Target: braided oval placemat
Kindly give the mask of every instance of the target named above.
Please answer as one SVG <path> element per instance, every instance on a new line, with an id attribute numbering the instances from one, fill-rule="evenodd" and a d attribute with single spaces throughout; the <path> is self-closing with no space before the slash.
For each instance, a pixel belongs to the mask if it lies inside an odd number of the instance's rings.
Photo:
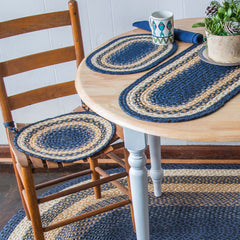
<path id="1" fill-rule="evenodd" d="M 95 154 L 106 146 L 112 138 L 115 131 L 115 126 L 110 122 L 94 113 L 88 112 L 79 112 L 77 113 L 73 113 L 67 114 L 37 122 L 20 129 L 15 136 L 14 141 L 16 148 L 20 151 L 35 157 L 45 160 L 50 160 L 58 162 L 71 162 L 89 157 Z"/>
<path id="2" fill-rule="evenodd" d="M 153 44 L 151 34 L 140 34 L 136 35 L 133 35 L 121 37 L 114 40 L 103 46 L 92 53 L 87 57 L 86 62 L 87 66 L 92 70 L 102 73 L 109 74 L 129 74 L 144 71 L 151 68 L 155 66 L 173 54 L 177 49 L 177 44 L 175 43 L 167 45 L 157 45 Z"/>
<path id="3" fill-rule="evenodd" d="M 191 120 L 207 115 L 217 110 L 240 91 L 240 66 L 228 67 L 212 65 L 201 61 L 198 52 L 204 45 L 193 45 L 168 61 L 149 72 L 129 86 L 120 94 L 119 103 L 122 109 L 128 114 L 138 119 L 155 122 L 175 122 Z"/>

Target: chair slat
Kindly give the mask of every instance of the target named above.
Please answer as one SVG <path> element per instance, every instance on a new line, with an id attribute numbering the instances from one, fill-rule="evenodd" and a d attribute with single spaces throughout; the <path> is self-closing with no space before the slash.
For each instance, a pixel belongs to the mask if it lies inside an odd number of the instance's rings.
<path id="1" fill-rule="evenodd" d="M 16 127 L 19 129 L 20 129 L 30 124 L 28 123 L 16 123 Z"/>
<path id="2" fill-rule="evenodd" d="M 0 64 L 0 76 L 5 77 L 35 69 L 52 65 L 66 62 L 71 61 L 76 59 L 75 54 L 74 46 L 71 46 L 63 48 L 48 51 L 27 56 L 7 61 Z"/>
<path id="3" fill-rule="evenodd" d="M 41 168 L 45 168 L 43 161 L 40 159 L 35 157 L 29 156 L 30 159 L 32 164 L 32 167 L 35 169 Z"/>
<path id="4" fill-rule="evenodd" d="M 46 161 L 46 164 L 49 169 L 54 169 L 59 167 L 58 163 L 56 162 L 50 161 Z"/>
<path id="5" fill-rule="evenodd" d="M 68 82 L 62 83 L 50 86 L 48 86 L 33 90 L 15 95 L 11 96 L 8 98 L 10 109 L 13 110 L 29 105 L 48 100 L 65 96 L 72 95 L 76 93 L 76 90 L 74 85 L 74 81 L 70 81 Z"/>
<path id="6" fill-rule="evenodd" d="M 73 111 L 74 112 L 84 112 L 85 110 L 80 106 L 76 107 Z"/>
<path id="7" fill-rule="evenodd" d="M 73 165 L 82 164 L 83 162 L 83 160 L 77 160 L 79 161 L 69 162 L 70 163 L 65 162 L 67 163 L 63 162 L 61 163 L 62 167 L 69 167 Z"/>
<path id="8" fill-rule="evenodd" d="M 0 24 L 0 39 L 16 35 L 35 31 L 40 30 L 56 27 L 69 25 L 71 24 L 70 20 L 69 11 L 60 11 L 62 12 L 54 13 L 42 14 L 13 20 L 2 22 Z"/>

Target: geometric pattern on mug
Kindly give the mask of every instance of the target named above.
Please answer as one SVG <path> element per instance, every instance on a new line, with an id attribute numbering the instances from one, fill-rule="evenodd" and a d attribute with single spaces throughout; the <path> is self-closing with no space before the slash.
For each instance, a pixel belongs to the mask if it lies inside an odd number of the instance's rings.
<path id="1" fill-rule="evenodd" d="M 161 32 L 160 35 L 160 37 L 164 36 L 164 33 L 163 32 L 165 28 L 165 26 L 163 22 L 160 22 L 158 26 Z"/>
<path id="2" fill-rule="evenodd" d="M 170 35 L 168 36 L 172 35 L 171 28 L 172 28 L 172 24 L 170 20 L 169 20 L 167 24 L 167 28 L 169 31 L 168 35 Z"/>
<path id="3" fill-rule="evenodd" d="M 154 20 L 152 23 L 153 31 L 154 29 L 153 33 L 155 36 L 156 32 L 155 32 L 157 28 L 157 26 L 155 22 Z"/>
<path id="4" fill-rule="evenodd" d="M 172 36 L 166 38 L 162 38 L 154 37 L 153 35 L 152 39 L 153 37 L 153 41 L 154 43 L 159 45 L 160 44 L 164 44 L 165 43 L 166 44 L 175 42 L 174 41 L 174 37 Z"/>

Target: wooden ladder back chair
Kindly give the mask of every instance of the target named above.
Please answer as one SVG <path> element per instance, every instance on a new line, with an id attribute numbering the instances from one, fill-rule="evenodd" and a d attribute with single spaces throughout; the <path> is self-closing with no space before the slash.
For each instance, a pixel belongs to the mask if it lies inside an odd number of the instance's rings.
<path id="1" fill-rule="evenodd" d="M 74 46 L 66 47 L 30 55 L 15 59 L 5 61 L 0 63 L 0 100 L 2 113 L 10 147 L 14 169 L 24 209 L 27 216 L 32 222 L 33 230 L 35 239 L 44 239 L 44 233 L 51 230 L 80 220 L 127 204 L 131 204 L 130 190 L 121 184 L 116 180 L 128 176 L 129 164 L 113 152 L 117 149 L 123 150 L 126 161 L 127 153 L 121 141 L 115 142 L 122 137 L 122 130 L 118 125 L 106 144 L 92 155 L 72 161 L 53 160 L 39 157 L 33 154 L 29 154 L 16 147 L 16 135 L 28 130 L 30 125 L 15 123 L 12 116 L 12 111 L 34 104 L 48 100 L 66 96 L 76 94 L 75 86 L 73 81 L 47 86 L 37 89 L 14 95 L 8 96 L 5 85 L 6 77 L 28 71 L 60 63 L 76 60 L 78 66 L 84 57 L 77 2 L 74 0 L 70 0 L 68 4 L 69 10 L 26 17 L 0 23 L 0 39 L 7 38 L 16 35 L 46 29 L 70 25 L 72 29 Z M 57 223 L 43 227 L 39 210 L 39 204 L 89 188 L 93 187 L 96 198 L 101 198 L 101 192 L 100 185 L 109 182 L 111 182 L 120 189 L 123 193 L 128 195 L 127 199 L 120 202 L 77 216 L 72 216 Z M 36 185 L 34 183 L 33 173 L 39 171 L 53 168 L 66 167 L 75 164 L 80 164 L 87 159 L 90 165 L 89 169 L 66 176 L 61 178 Z M 77 187 L 39 198 L 37 196 L 36 190 L 66 181 L 86 174 L 91 174 L 92 181 Z M 100 157 L 104 159 L 111 158 L 122 166 L 127 170 L 111 176 L 98 166 L 98 160 Z M 84 116 L 88 114 L 94 118 L 102 118 L 94 113 L 87 112 L 83 109 L 79 107 L 78 112 L 70 116 Z"/>

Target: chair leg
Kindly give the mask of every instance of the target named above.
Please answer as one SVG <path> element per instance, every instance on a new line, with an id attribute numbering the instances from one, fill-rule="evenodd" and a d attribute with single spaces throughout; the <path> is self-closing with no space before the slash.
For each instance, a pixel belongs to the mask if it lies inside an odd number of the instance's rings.
<path id="1" fill-rule="evenodd" d="M 17 182 L 20 195 L 22 202 L 23 207 L 26 215 L 29 220 L 30 220 L 30 216 L 29 213 L 24 197 L 22 193 L 24 188 L 20 177 L 19 174 L 19 173 L 16 166 L 16 163 L 13 159 L 13 166 Z"/>
<path id="2" fill-rule="evenodd" d="M 10 151 L 11 155 L 13 164 L 14 171 L 17 182 L 18 187 L 20 196 L 21 198 L 22 204 L 26 215 L 29 220 L 30 220 L 30 217 L 28 209 L 23 195 L 22 192 L 24 188 L 20 177 L 19 174 L 18 170 L 17 169 L 17 163 L 14 157 L 14 155 L 10 149 Z"/>
<path id="3" fill-rule="evenodd" d="M 31 220 L 34 234 L 34 239 L 39 240 L 44 240 L 44 236 L 41 219 L 38 205 L 37 196 L 35 188 L 34 183 L 32 172 L 30 166 L 26 167 L 23 167 L 21 168 L 23 177 L 23 184 L 26 192 L 26 196 L 27 202 L 28 207 Z"/>
<path id="4" fill-rule="evenodd" d="M 136 232 L 135 223 L 133 208 L 132 202 L 131 191 L 130 185 L 129 172 L 130 166 L 128 162 L 129 151 L 128 153 L 127 149 L 124 148 L 124 152 L 125 166 L 126 170 L 128 174 L 127 178 L 128 186 L 129 193 L 129 197 L 131 201 L 130 207 L 131 213 L 132 222 L 133 226 L 134 232 Z"/>
<path id="5" fill-rule="evenodd" d="M 99 160 L 90 158 L 88 159 L 89 161 L 91 171 L 92 169 L 92 173 L 91 175 L 92 181 L 95 181 L 100 179 L 100 175 L 95 171 L 95 169 L 98 165 L 98 161 Z M 94 189 L 95 196 L 97 199 L 101 198 L 101 186 L 99 185 L 97 186 L 95 186 Z"/>

